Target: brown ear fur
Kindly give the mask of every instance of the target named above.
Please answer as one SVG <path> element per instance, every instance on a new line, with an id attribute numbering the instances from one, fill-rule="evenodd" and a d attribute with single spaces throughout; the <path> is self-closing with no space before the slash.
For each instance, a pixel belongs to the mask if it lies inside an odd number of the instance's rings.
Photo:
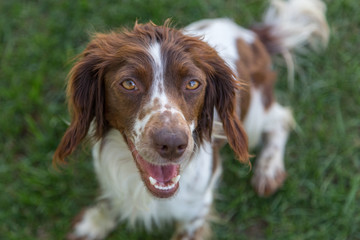
<path id="1" fill-rule="evenodd" d="M 106 69 L 111 64 L 111 57 L 109 53 L 111 51 L 111 41 L 117 37 L 113 34 L 105 35 L 100 35 L 96 36 L 80 56 L 78 61 L 71 70 L 67 89 L 67 93 L 69 104 L 69 110 L 72 114 L 72 120 L 54 154 L 53 159 L 53 163 L 64 162 L 66 157 L 71 154 L 80 143 L 87 135 L 92 122 L 94 119 L 94 137 L 99 138 L 103 135 L 107 128 L 107 124 L 104 118 L 104 82 L 103 80 Z"/>
<path id="2" fill-rule="evenodd" d="M 236 91 L 241 90 L 241 82 L 237 81 L 232 71 L 218 55 L 216 51 L 203 42 L 198 41 L 198 43 L 193 45 L 192 48 L 198 50 L 192 54 L 197 64 L 207 75 L 207 86 L 204 104 L 197 129 L 201 140 L 203 132 L 205 137 L 210 138 L 212 130 L 214 107 L 215 107 L 223 124 L 223 127 L 230 145 L 239 160 L 243 162 L 248 162 L 249 157 L 247 136 L 235 111 Z"/>

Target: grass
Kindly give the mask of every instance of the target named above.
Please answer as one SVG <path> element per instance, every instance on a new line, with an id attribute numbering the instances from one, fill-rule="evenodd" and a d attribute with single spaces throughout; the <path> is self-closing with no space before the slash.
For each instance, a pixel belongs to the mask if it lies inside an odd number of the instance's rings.
<path id="1" fill-rule="evenodd" d="M 71 66 L 70 60 L 84 48 L 89 38 L 89 33 L 132 25 L 137 18 L 141 22 L 152 20 L 159 25 L 169 16 L 180 27 L 198 19 L 227 16 L 246 26 L 259 19 L 266 5 L 265 0 L 243 1 L 234 0 L 222 1 L 183 0 L 178 3 L 163 0 L 107 1 L 31 1 L 14 0 L 0 2 L 0 175 L 0 239 L 63 239 L 75 214 L 83 207 L 91 204 L 97 193 L 97 185 L 90 161 L 91 157 L 87 148 L 71 156 L 69 166 L 59 172 L 51 167 L 52 155 L 66 127 L 65 121 L 69 118 L 65 103 L 64 89 L 66 76 Z M 215 207 L 222 220 L 213 226 L 215 239 L 360 239 L 360 58 L 358 53 L 360 40 L 360 10 L 357 0 L 328 1 L 328 18 L 332 33 L 328 49 L 319 55 L 311 55 L 302 62 L 302 74 L 296 77 L 294 90 L 290 90 L 285 77 L 280 78 L 277 85 L 277 94 L 279 102 L 292 107 L 298 126 L 290 137 L 286 153 L 286 163 L 289 176 L 283 188 L 271 198 L 258 198 L 249 185 L 251 175 L 248 168 L 236 162 L 229 148 L 225 148 L 222 153 L 225 160 L 225 170 Z M 108 239 L 168 239 L 172 231 L 157 232 L 149 236 L 142 230 L 129 231 L 123 223 Z M 282 76 L 286 76 L 285 70 L 280 68 Z"/>

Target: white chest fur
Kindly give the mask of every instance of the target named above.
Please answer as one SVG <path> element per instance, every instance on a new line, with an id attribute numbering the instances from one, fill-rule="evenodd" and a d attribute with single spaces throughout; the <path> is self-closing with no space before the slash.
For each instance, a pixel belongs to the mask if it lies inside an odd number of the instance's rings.
<path id="1" fill-rule="evenodd" d="M 120 133 L 115 130 L 111 130 L 103 140 L 103 143 L 97 142 L 93 148 L 94 162 L 95 168 L 102 190 L 102 194 L 100 198 L 110 199 L 114 210 L 117 210 L 121 220 L 127 220 L 132 226 L 137 222 L 143 223 L 146 228 L 151 229 L 153 224 L 160 226 L 165 222 L 172 220 L 189 221 L 199 216 L 205 216 L 212 201 L 212 189 L 215 181 L 212 177 L 212 149 L 210 143 L 204 143 L 194 155 L 187 165 L 183 167 L 181 175 L 179 191 L 175 196 L 169 199 L 159 199 L 152 196 L 147 190 L 141 179 L 140 175 L 129 150 Z"/>

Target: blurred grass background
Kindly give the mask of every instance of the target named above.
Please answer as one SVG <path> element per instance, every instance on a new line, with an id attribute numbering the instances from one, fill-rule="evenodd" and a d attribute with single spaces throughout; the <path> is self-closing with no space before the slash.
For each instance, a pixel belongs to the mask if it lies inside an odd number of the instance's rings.
<path id="1" fill-rule="evenodd" d="M 49 1 L 1 0 L 0 5 L 0 198 L 0 239 L 63 239 L 69 228 L 72 218 L 84 207 L 91 204 L 97 195 L 97 185 L 91 164 L 91 157 L 87 148 L 79 151 L 71 157 L 69 165 L 59 173 L 51 167 L 52 155 L 66 127 L 65 121 L 69 119 L 64 94 L 66 76 L 71 67 L 71 59 L 83 50 L 89 39 L 89 33 L 133 25 L 137 18 L 140 22 L 153 21 L 159 25 L 170 16 L 179 28 L 202 18 L 227 17 L 235 19 L 237 23 L 246 26 L 258 21 L 267 4 L 266 0 L 185 0 L 176 2 L 163 0 Z M 250 187 L 251 174 L 247 167 L 235 161 L 228 147 L 221 152 L 226 160 L 224 174 L 215 207 L 222 221 L 213 225 L 214 239 L 360 239 L 360 49 L 360 8 L 358 0 L 327 1 L 328 7 L 327 14 L 332 33 L 328 50 L 318 55 L 312 54 L 301 62 L 301 73 L 297 76 L 294 90 L 290 90 L 285 77 L 280 77 L 277 86 L 278 100 L 285 105 L 291 106 L 299 127 L 290 137 L 286 154 L 286 163 L 289 176 L 283 188 L 270 198 L 258 198 Z M 129 231 L 123 223 L 108 239 L 169 239 L 172 229 L 148 235 L 142 230 Z M 285 68 L 279 67 L 282 76 L 286 76 Z"/>

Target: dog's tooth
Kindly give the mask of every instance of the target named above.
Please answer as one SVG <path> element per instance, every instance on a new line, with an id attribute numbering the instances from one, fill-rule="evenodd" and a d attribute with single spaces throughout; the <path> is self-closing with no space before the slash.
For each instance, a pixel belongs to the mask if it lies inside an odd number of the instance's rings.
<path id="1" fill-rule="evenodd" d="M 173 184 L 165 186 L 155 185 L 153 186 L 157 189 L 162 190 L 169 190 L 175 187 L 175 186 L 174 182 Z"/>
<path id="2" fill-rule="evenodd" d="M 149 179 L 150 183 L 153 185 L 155 185 L 157 182 L 154 178 L 150 176 Z"/>
<path id="3" fill-rule="evenodd" d="M 177 184 L 180 179 L 180 175 L 175 176 L 177 177 L 172 178 L 172 183 Z"/>
<path id="4" fill-rule="evenodd" d="M 149 180 L 151 184 L 152 185 L 156 188 L 162 190 L 168 190 L 174 188 L 175 186 L 178 182 L 180 178 L 180 175 L 177 175 L 177 176 L 171 179 L 171 184 L 163 186 L 158 183 L 157 180 L 150 176 L 149 175 Z"/>

